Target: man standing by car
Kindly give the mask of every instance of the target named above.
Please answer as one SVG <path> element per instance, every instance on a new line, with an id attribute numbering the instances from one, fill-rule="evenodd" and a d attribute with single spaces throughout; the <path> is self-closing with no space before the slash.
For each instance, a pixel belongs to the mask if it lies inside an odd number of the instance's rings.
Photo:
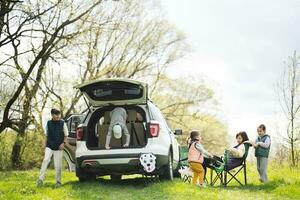
<path id="1" fill-rule="evenodd" d="M 58 187 L 61 186 L 61 173 L 62 159 L 64 146 L 67 140 L 68 132 L 68 131 L 67 127 L 65 123 L 61 118 L 61 114 L 59 110 L 55 109 L 51 109 L 51 111 L 52 119 L 47 122 L 46 127 L 45 136 L 46 134 L 45 149 L 45 153 L 43 162 L 41 167 L 40 174 L 39 178 L 37 182 L 37 186 L 41 186 L 42 185 L 44 180 L 47 167 L 51 160 L 52 154 L 54 158 L 54 163 L 56 174 L 56 185 L 54 186 Z"/>
<path id="2" fill-rule="evenodd" d="M 121 139 L 122 135 L 122 133 L 124 133 L 126 137 L 126 143 L 122 146 L 124 147 L 128 147 L 129 145 L 130 139 L 130 135 L 126 125 L 127 115 L 127 113 L 125 109 L 121 107 L 117 107 L 113 109 L 110 114 L 111 121 L 109 126 L 108 133 L 106 139 L 105 149 L 110 149 L 110 143 L 112 132 L 116 139 Z"/>

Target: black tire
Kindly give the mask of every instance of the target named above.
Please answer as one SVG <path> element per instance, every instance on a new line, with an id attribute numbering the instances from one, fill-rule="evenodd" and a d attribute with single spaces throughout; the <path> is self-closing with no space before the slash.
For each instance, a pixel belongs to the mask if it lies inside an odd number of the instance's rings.
<path id="1" fill-rule="evenodd" d="M 76 168 L 76 176 L 78 177 L 79 181 L 79 182 L 94 181 L 96 180 L 96 175 L 91 173 L 86 173 L 82 170 L 80 168 Z"/>
<path id="2" fill-rule="evenodd" d="M 180 158 L 181 160 L 181 156 L 179 153 L 179 159 L 177 167 L 174 171 L 173 174 L 174 177 L 180 178 L 181 176 L 181 174 L 179 172 L 180 167 L 181 169 L 181 165 Z M 179 147 L 179 151 L 180 153 L 180 149 Z"/>
<path id="3" fill-rule="evenodd" d="M 163 174 L 159 175 L 159 178 L 160 180 L 164 180 L 173 181 L 174 176 L 173 175 L 173 157 L 171 152 L 169 152 L 168 159 L 168 164 L 166 166 Z"/>
<path id="4" fill-rule="evenodd" d="M 96 175 L 90 174 L 86 176 L 84 176 L 78 177 L 79 181 L 80 182 L 95 181 L 96 179 Z"/>
<path id="5" fill-rule="evenodd" d="M 85 177 L 78 177 L 79 182 L 87 182 L 89 180 Z"/>
<path id="6" fill-rule="evenodd" d="M 181 176 L 181 175 L 178 170 L 180 169 L 177 168 L 173 173 L 173 177 L 180 178 Z"/>
<path id="7" fill-rule="evenodd" d="M 120 181 L 122 179 L 122 175 L 110 175 L 110 179 L 113 181 Z"/>

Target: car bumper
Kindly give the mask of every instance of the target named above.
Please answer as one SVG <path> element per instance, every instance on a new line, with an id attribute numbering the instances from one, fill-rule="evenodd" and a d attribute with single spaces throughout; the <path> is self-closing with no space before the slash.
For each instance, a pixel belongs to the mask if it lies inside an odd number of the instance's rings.
<path id="1" fill-rule="evenodd" d="M 149 174 L 144 171 L 141 165 L 139 160 L 141 153 L 137 154 L 123 154 L 115 155 L 117 154 L 107 155 L 97 155 L 81 156 L 76 159 L 77 167 L 86 172 L 91 172 L 98 175 L 109 175 L 113 174 L 118 175 L 123 174 L 121 175 L 132 174 L 145 174 L 149 175 L 154 174 L 161 174 L 163 171 L 163 167 L 168 164 L 168 155 L 160 155 L 154 154 L 156 157 L 156 167 L 155 171 Z"/>

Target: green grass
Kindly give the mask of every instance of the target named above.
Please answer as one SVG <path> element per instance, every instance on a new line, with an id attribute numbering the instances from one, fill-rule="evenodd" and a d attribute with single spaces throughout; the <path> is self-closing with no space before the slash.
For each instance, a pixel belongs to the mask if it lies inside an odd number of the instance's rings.
<path id="1" fill-rule="evenodd" d="M 128 176 L 119 182 L 112 182 L 106 177 L 100 178 L 96 181 L 92 182 L 79 183 L 74 173 L 63 171 L 63 187 L 54 190 L 54 170 L 48 170 L 47 177 L 44 184 L 41 188 L 36 188 L 35 184 L 38 176 L 38 170 L 26 171 L 16 171 L 0 172 L 0 199 L 10 199 L 8 200 L 18 199 L 82 199 L 86 200 L 91 199 L 95 200 L 100 199 L 111 199 L 122 200 L 135 199 L 137 200 L 144 199 L 228 199 L 232 200 L 237 199 L 300 199 L 300 169 L 281 168 L 269 166 L 269 174 L 270 182 L 266 184 L 259 183 L 257 173 L 254 166 L 248 166 L 248 186 L 242 187 L 235 184 L 230 185 L 226 188 L 217 186 L 204 188 L 198 188 L 183 182 L 178 178 L 173 182 L 160 182 L 152 179 L 144 179 L 139 176 Z"/>

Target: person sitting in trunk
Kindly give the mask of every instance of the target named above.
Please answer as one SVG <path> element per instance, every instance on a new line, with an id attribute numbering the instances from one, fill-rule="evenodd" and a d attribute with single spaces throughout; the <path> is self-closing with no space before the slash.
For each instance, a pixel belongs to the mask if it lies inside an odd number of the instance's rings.
<path id="1" fill-rule="evenodd" d="M 105 147 L 106 149 L 110 149 L 111 134 L 112 135 L 117 139 L 121 139 L 123 132 L 126 137 L 126 141 L 123 147 L 128 147 L 130 142 L 130 135 L 126 125 L 127 113 L 125 109 L 121 107 L 117 107 L 113 109 L 110 114 L 111 121 L 108 130 L 108 134 L 107 134 Z"/>

